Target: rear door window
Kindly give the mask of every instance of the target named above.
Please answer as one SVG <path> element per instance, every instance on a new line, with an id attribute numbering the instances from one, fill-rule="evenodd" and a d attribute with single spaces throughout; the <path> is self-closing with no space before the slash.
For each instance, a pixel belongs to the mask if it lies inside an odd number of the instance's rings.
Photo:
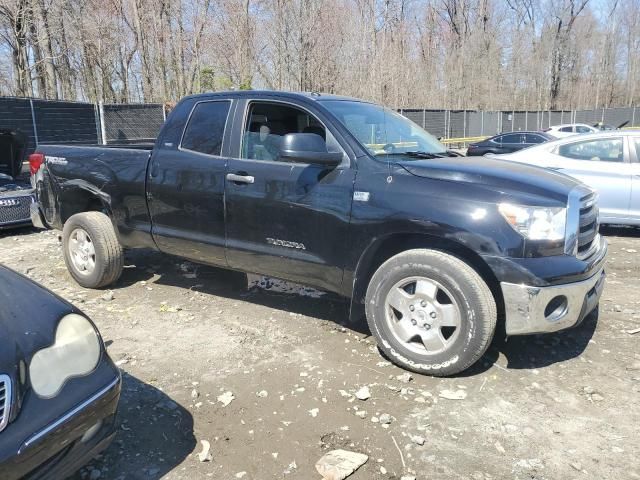
<path id="1" fill-rule="evenodd" d="M 507 134 L 502 137 L 502 143 L 505 144 L 517 144 L 522 143 L 522 135 L 520 134 Z"/>
<path id="2" fill-rule="evenodd" d="M 572 126 L 566 126 L 568 127 L 563 127 L 558 130 L 561 132 L 570 132 L 572 133 L 574 131 Z"/>
<path id="3" fill-rule="evenodd" d="M 525 134 L 525 143 L 532 144 L 544 143 L 546 140 L 546 138 L 540 135 L 534 134 Z"/>
<path id="4" fill-rule="evenodd" d="M 579 133 L 591 133 L 594 131 L 590 128 L 585 126 L 577 126 L 576 128 L 576 132 Z"/>
<path id="5" fill-rule="evenodd" d="M 612 137 L 611 138 L 583 141 L 575 142 L 559 146 L 558 149 L 558 155 L 562 156 L 569 159 L 582 160 L 616 162 L 624 162 L 623 149 L 623 142 L 621 137 Z"/>
<path id="6" fill-rule="evenodd" d="M 181 147 L 180 148 L 210 155 L 219 156 L 221 153 L 224 134 L 231 103 L 230 101 L 207 101 L 197 103 L 192 112 L 182 138 Z"/>

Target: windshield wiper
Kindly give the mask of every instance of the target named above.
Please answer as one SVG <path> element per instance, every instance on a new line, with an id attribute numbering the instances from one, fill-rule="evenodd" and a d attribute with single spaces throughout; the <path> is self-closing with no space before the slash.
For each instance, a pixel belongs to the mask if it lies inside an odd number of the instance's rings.
<path id="1" fill-rule="evenodd" d="M 381 154 L 379 155 L 398 156 L 405 156 L 415 158 L 432 159 L 449 157 L 450 155 L 446 152 L 438 152 L 412 151 L 408 151 L 406 152 L 390 152 Z"/>

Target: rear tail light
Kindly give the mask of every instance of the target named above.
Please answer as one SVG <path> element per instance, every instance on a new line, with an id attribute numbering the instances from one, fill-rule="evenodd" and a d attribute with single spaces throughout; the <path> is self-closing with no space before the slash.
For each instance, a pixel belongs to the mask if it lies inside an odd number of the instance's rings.
<path id="1" fill-rule="evenodd" d="M 37 173 L 44 162 L 44 155 L 41 153 L 34 153 L 30 155 L 29 154 L 30 175 L 34 175 Z"/>

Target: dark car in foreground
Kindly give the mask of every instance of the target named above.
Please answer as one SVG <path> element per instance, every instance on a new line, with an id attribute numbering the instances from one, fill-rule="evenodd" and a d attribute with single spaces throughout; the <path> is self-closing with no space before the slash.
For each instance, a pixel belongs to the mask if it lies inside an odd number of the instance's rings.
<path id="1" fill-rule="evenodd" d="M 115 434 L 115 417 L 121 389 L 121 377 L 119 371 L 107 355 L 101 338 L 95 326 L 83 313 L 61 298 L 39 285 L 5 267 L 0 265 L 0 479 L 61 480 L 72 474 L 108 446 Z"/>
<path id="2" fill-rule="evenodd" d="M 482 156 L 489 153 L 496 154 L 511 153 L 528 147 L 546 142 L 556 138 L 543 132 L 526 131 L 524 132 L 516 132 L 500 134 L 484 140 L 480 142 L 473 143 L 468 146 L 467 156 Z"/>
<path id="3" fill-rule="evenodd" d="M 351 299 L 351 319 L 360 320 L 364 314 L 381 350 L 399 366 L 426 374 L 449 375 L 461 372 L 481 358 L 491 342 L 498 322 L 504 321 L 508 336 L 551 332 L 575 326 L 597 307 L 604 282 L 606 241 L 598 235 L 598 198 L 591 189 L 564 174 L 513 162 L 455 156 L 435 138 L 403 116 L 370 102 L 332 95 L 249 91 L 197 95 L 185 98 L 172 111 L 153 148 L 131 145 L 119 147 L 39 145 L 30 159 L 37 198 L 33 212 L 34 224 L 62 230 L 63 255 L 69 272 L 85 288 L 100 288 L 115 282 L 123 270 L 124 249 L 149 248 L 207 264 L 276 277 L 330 291 Z"/>

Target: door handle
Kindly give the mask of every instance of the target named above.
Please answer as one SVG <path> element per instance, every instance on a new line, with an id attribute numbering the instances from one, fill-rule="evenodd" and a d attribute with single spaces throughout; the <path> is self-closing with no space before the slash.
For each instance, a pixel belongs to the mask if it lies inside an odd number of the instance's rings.
<path id="1" fill-rule="evenodd" d="M 253 176 L 246 175 L 232 174 L 231 173 L 226 175 L 226 179 L 235 183 L 253 184 L 255 180 Z"/>

